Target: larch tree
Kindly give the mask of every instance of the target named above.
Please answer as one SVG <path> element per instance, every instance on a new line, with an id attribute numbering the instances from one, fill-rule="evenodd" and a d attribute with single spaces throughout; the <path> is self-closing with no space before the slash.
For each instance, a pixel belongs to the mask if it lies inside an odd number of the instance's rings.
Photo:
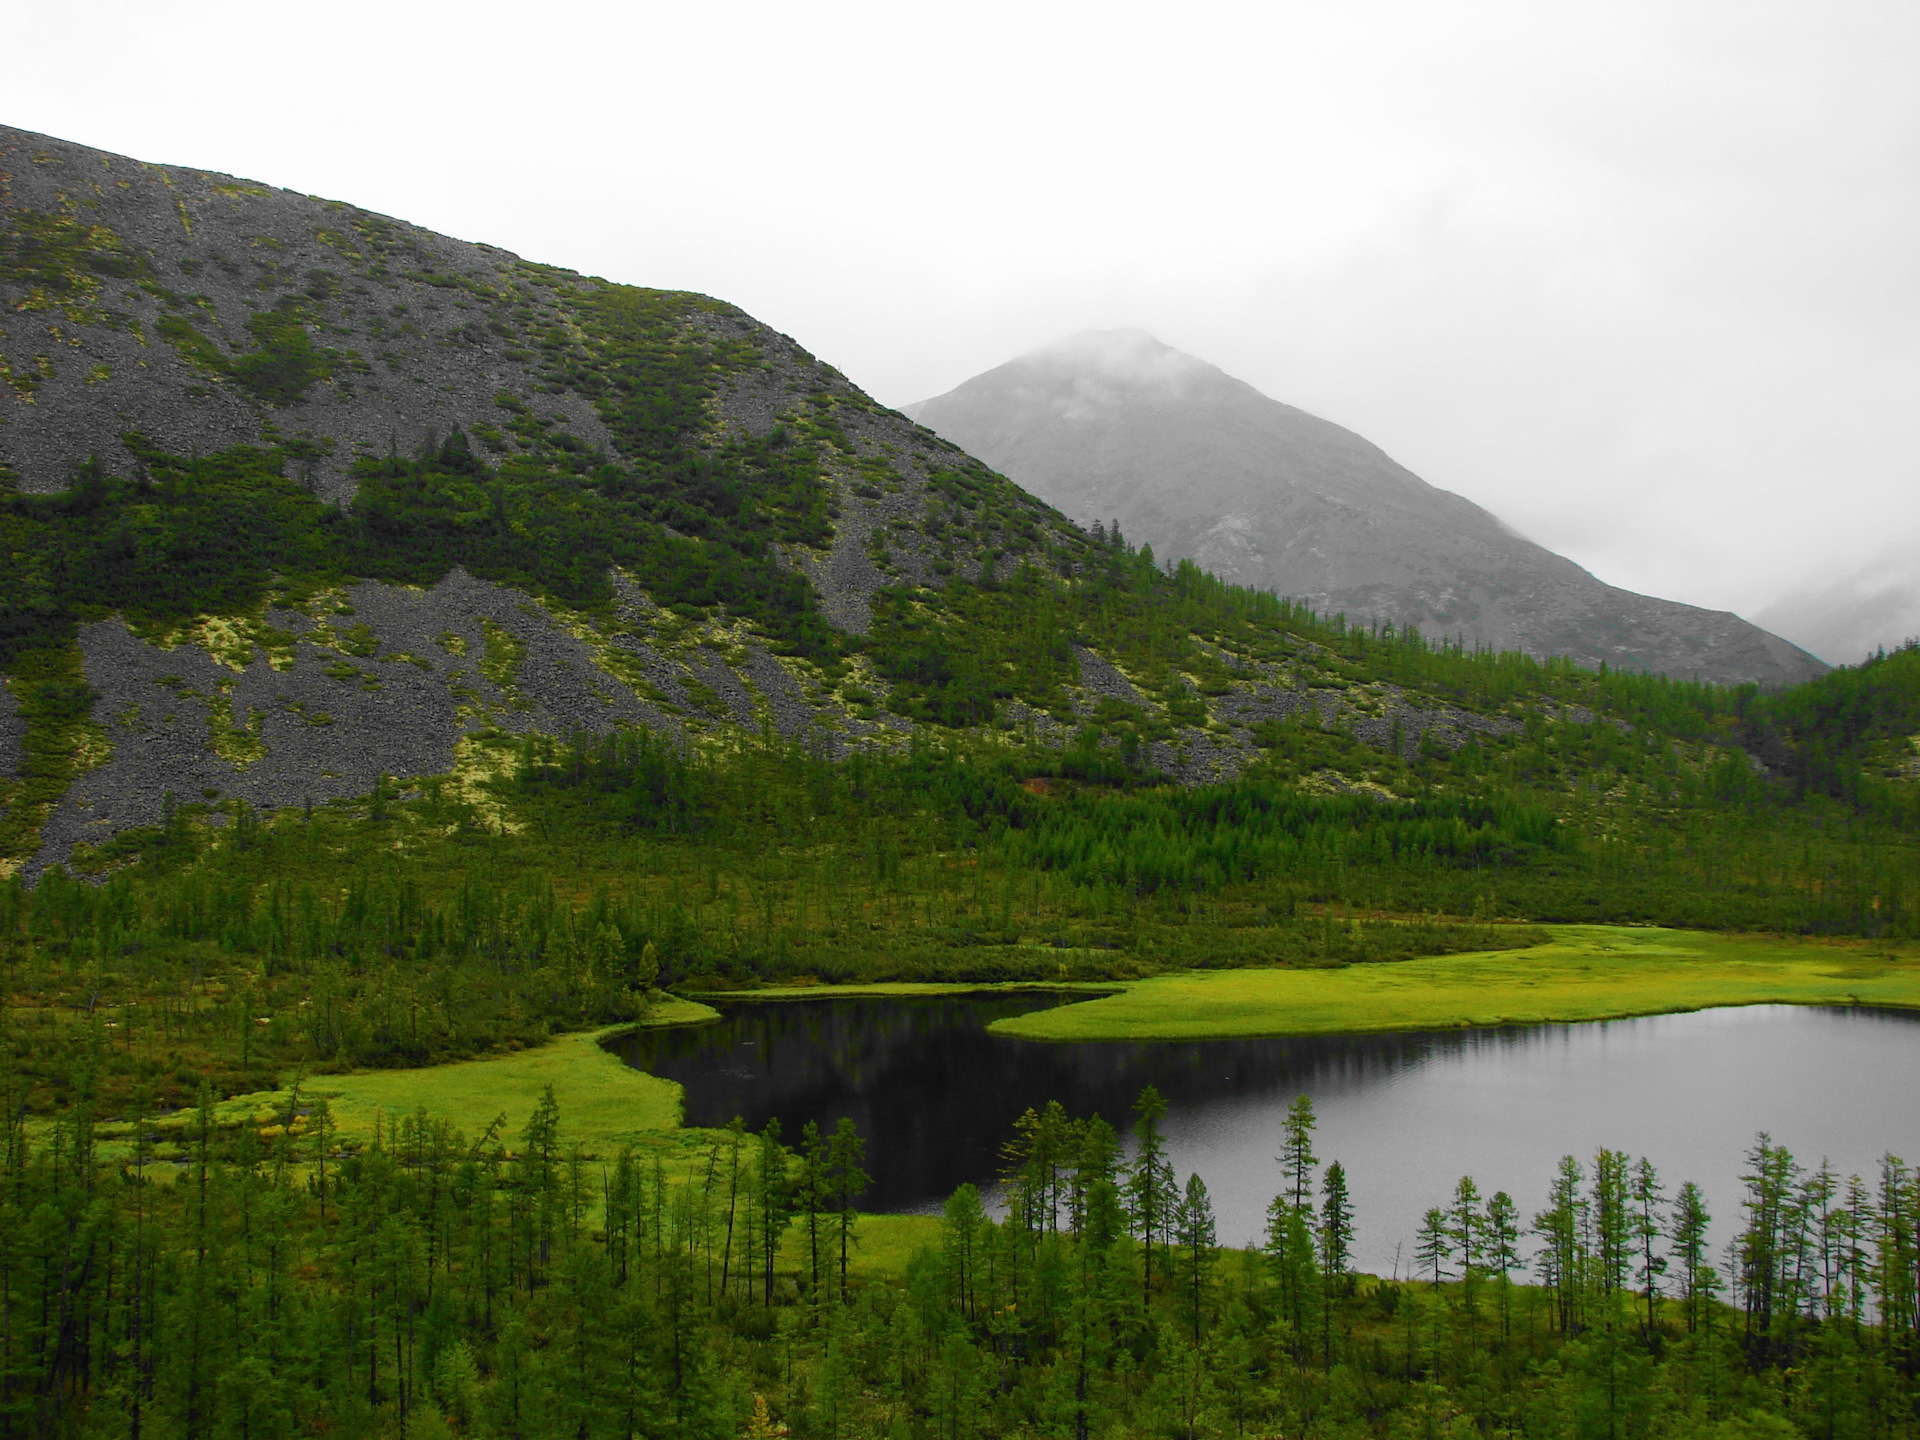
<path id="1" fill-rule="evenodd" d="M 1173 1230 L 1177 1249 L 1176 1277 L 1187 1309 L 1193 1344 L 1199 1346 L 1211 1275 L 1216 1257 L 1217 1232 L 1214 1212 L 1206 1186 L 1198 1174 L 1193 1172 L 1189 1177 L 1175 1213 Z"/>

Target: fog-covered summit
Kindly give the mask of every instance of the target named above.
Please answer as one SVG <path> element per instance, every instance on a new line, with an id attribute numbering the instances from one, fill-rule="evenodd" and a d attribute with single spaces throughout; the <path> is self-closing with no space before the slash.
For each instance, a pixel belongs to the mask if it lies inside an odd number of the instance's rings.
<path id="1" fill-rule="evenodd" d="M 1165 344 L 1142 329 L 1085 331 L 1031 351 L 1002 369 L 1020 367 L 1037 373 L 1062 375 L 1090 407 L 1101 407 L 1127 400 L 1180 399 L 1203 394 L 1220 384 L 1239 385 L 1215 366 Z"/>
<path id="2" fill-rule="evenodd" d="M 1425 631 L 1502 648 L 1715 680 L 1788 684 L 1821 672 L 1822 662 L 1738 617 L 1621 590 L 1518 534 L 1477 504 L 1426 483 L 1359 434 L 1279 401 L 1138 329 L 1084 332 L 1028 353 L 907 410 L 913 417 L 1083 522 L 1118 520 L 1125 534 L 1165 558 L 1189 558 L 1224 578 L 1306 599 L 1321 609 L 1416 624 Z"/>

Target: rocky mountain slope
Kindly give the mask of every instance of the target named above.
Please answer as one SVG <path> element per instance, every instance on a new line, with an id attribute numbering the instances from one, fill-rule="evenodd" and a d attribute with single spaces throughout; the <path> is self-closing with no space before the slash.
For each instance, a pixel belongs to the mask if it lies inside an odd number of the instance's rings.
<path id="1" fill-rule="evenodd" d="M 869 662 L 837 639 L 866 631 L 875 592 L 1087 548 L 1080 531 L 974 461 L 869 399 L 790 340 L 707 297 L 614 286 L 333 202 L 0 128 L 0 662 L 10 674 L 0 697 L 0 864 L 18 865 L 46 843 L 46 857 L 159 816 L 166 798 L 235 797 L 268 806 L 366 793 L 379 776 L 448 772 L 466 735 L 642 724 L 676 731 L 817 730 L 833 746 L 904 733 L 906 722 L 877 709 Z M 91 687 L 85 715 L 65 714 L 59 696 Z"/>
<path id="2" fill-rule="evenodd" d="M 888 564 L 867 563 L 868 533 L 921 518 L 926 476 L 946 465 L 982 469 L 878 406 L 787 338 L 706 297 L 622 288 L 333 202 L 228 177 L 140 162 L 0 126 L 1 294 L 0 484 L 30 495 L 63 491 L 89 456 L 120 470 L 142 463 L 126 440 L 173 455 L 208 454 L 236 445 L 277 447 L 289 473 L 318 500 L 352 505 L 356 463 L 435 444 L 459 427 L 486 461 L 534 463 L 584 477 L 610 461 L 656 472 L 670 464 L 682 436 L 697 435 L 708 449 L 763 444 L 777 433 L 828 442 L 825 454 L 806 453 L 798 494 L 759 497 L 761 511 L 781 510 L 794 564 L 816 579 L 828 615 L 859 630 L 865 595 L 887 580 L 925 575 L 935 558 L 907 538 L 891 544 Z M 679 496 L 680 532 L 695 535 L 733 500 Z M 722 473 L 741 457 L 709 456 Z M 1000 502 L 1035 509 L 1008 490 Z"/>
<path id="3" fill-rule="evenodd" d="M 470 822 L 511 826 L 489 783 L 528 764 L 530 738 L 651 729 L 697 755 L 783 739 L 827 756 L 906 747 L 916 735 L 1030 754 L 1039 773 L 1226 778 L 1275 748 L 1445 754 L 1546 712 L 1586 723 L 1612 703 L 1597 678 L 1572 668 L 1470 661 L 1355 633 L 1186 567 L 1174 575 L 1087 531 L 735 308 L 703 296 L 614 285 L 332 202 L 0 129 L 0 788 L 0 877 L 62 863 L 98 875 L 123 863 L 183 811 L 220 826 L 278 806 L 381 806 L 392 795 L 459 799 Z M 1313 760 L 1300 784 L 1378 798 L 1372 784 Z"/>
<path id="4" fill-rule="evenodd" d="M 1212 366 L 1135 331 L 1087 333 L 1004 364 L 906 412 L 1083 523 L 1117 520 L 1126 536 L 1164 558 L 1189 558 L 1223 579 L 1300 598 L 1320 610 L 1403 623 L 1475 644 L 1723 682 L 1794 683 L 1825 670 L 1815 657 L 1739 618 L 1621 590 L 1517 534 L 1472 502 L 1426 483 L 1354 433 L 1269 398 Z"/>

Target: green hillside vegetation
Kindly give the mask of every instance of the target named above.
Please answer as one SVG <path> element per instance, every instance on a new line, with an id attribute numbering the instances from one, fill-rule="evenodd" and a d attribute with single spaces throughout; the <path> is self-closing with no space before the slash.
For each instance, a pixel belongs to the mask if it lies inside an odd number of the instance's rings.
<path id="1" fill-rule="evenodd" d="M 1889 654 L 1882 652 L 1861 665 L 1832 671 L 1816 683 L 1789 689 L 1746 709 L 1740 740 L 1769 765 L 1778 765 L 1800 793 L 1819 793 L 1849 800 L 1867 812 L 1910 831 L 1919 819 L 1914 781 L 1920 780 L 1920 666 L 1914 641 Z"/>
<path id="2" fill-rule="evenodd" d="M 352 464 L 361 489 L 352 523 L 309 498 L 306 482 L 335 441 L 304 434 L 207 457 L 163 454 L 138 433 L 121 436 L 135 472 L 116 481 L 90 462 L 63 496 L 6 495 L 0 562 L 0 663 L 66 638 L 76 617 L 119 611 L 135 622 L 233 612 L 332 576 L 435 580 L 453 565 L 589 609 L 609 601 L 608 566 L 620 563 L 661 603 L 747 616 L 780 646 L 827 661 L 840 645 L 806 581 L 777 560 L 776 545 L 824 546 L 839 513 L 828 465 L 898 483 L 845 426 L 879 407 L 820 366 L 769 432 L 755 437 L 717 424 L 713 404 L 723 384 L 773 368 L 738 309 L 700 295 L 617 285 L 515 260 L 490 279 L 412 271 L 408 277 L 456 293 L 473 343 L 499 344 L 534 363 L 540 389 L 587 398 L 620 452 L 598 453 L 519 393 L 500 391 L 494 421 L 428 444 L 417 456 L 358 457 Z M 336 272 L 314 270 L 302 286 L 268 266 L 257 288 L 288 292 L 245 322 L 252 345 L 231 354 L 206 332 L 206 297 L 172 291 L 109 228 L 70 216 L 11 210 L 0 240 L 0 281 L 21 286 L 21 310 L 64 310 L 73 323 L 127 323 L 93 307 L 103 274 L 129 280 L 164 307 L 155 328 L 195 368 L 273 406 L 293 403 L 315 383 L 367 362 L 311 343 L 334 319 L 358 315 Z M 951 458 L 937 485 L 943 504 L 935 522 L 950 554 L 1006 556 L 1080 549 L 1082 537 L 1008 482 L 929 435 L 924 443 Z M 367 280 L 421 258 L 398 225 L 354 211 L 350 227 L 320 237 Z M 419 338 L 410 320 L 374 317 L 375 333 Z"/>
<path id="3" fill-rule="evenodd" d="M 1393 756 L 1316 725 L 1282 725 L 1264 759 L 1234 782 L 1185 788 L 1130 763 L 1091 729 L 1064 749 L 1004 735 L 931 732 L 904 749 L 832 760 L 770 737 L 701 751 L 637 733 L 574 742 L 493 736 L 500 777 L 465 789 L 434 778 L 383 786 L 367 800 L 262 816 L 236 801 L 178 803 L 164 827 L 127 832 L 77 857 L 99 884 L 51 871 L 32 889 L 15 879 L 0 889 L 0 926 L 20 1015 L 14 1043 L 38 1108 L 56 1104 L 83 1067 L 117 1103 L 142 1086 L 182 1104 L 206 1074 L 224 1094 L 272 1088 L 289 1068 L 341 1069 L 450 1060 L 635 1017 L 653 986 L 690 990 L 828 980 L 1088 981 L 1250 966 L 1325 967 L 1542 944 L 1538 921 L 1640 923 L 1862 938 L 1888 947 L 1913 936 L 1913 848 L 1909 834 L 1849 802 L 1761 777 L 1735 753 L 1670 739 L 1652 746 L 1611 725 L 1543 719 L 1453 752 Z M 1355 791 L 1304 782 L 1339 774 Z M 1674 1005 L 1709 1003 L 1678 987 Z"/>
<path id="4" fill-rule="evenodd" d="M 471 1133 L 481 1133 L 496 1116 L 505 1116 L 506 1134 L 517 1134 L 544 1103 L 555 1103 L 568 1118 L 567 1135 L 594 1156 L 609 1156 L 626 1147 L 676 1143 L 683 1101 L 678 1084 L 629 1067 L 601 1042 L 632 1027 L 574 1031 L 544 1043 L 483 1058 L 435 1065 L 295 1076 L 286 1088 L 238 1096 L 215 1107 L 216 1122 L 226 1128 L 242 1124 L 271 1125 L 290 1108 L 300 1109 L 324 1100 L 342 1143 L 367 1145 L 395 1123 L 424 1111 Z M 663 996 L 645 1012 L 646 1025 L 706 1023 L 717 1018 L 716 1010 L 696 1002 Z M 102 1124 L 98 1131 L 110 1154 L 127 1155 L 133 1126 Z M 160 1132 L 182 1143 L 192 1109 L 178 1111 Z M 684 1143 L 700 1143 L 702 1137 L 688 1133 Z"/>
<path id="5" fill-rule="evenodd" d="M 1188 848 L 1206 826 L 1255 840 L 1254 809 L 1317 804 L 1331 783 L 1374 844 L 1430 856 L 1490 840 L 1548 861 L 1512 869 L 1513 907 L 1536 918 L 1631 919 L 1911 934 L 1909 835 L 1920 807 L 1909 736 L 1920 728 L 1912 648 L 1776 696 L 1431 645 L 1418 635 L 1357 631 L 1265 595 L 1221 585 L 1186 564 L 1168 575 L 1146 553 L 1108 544 L 968 582 L 881 592 L 868 637 L 828 630 L 794 571 L 746 567 L 728 547 L 673 538 L 631 501 L 508 461 L 495 473 L 455 434 L 428 456 L 361 463 L 363 492 L 351 518 L 315 502 L 285 475 L 287 453 L 244 450 L 182 463 L 143 448 L 142 474 L 123 481 L 91 470 L 63 495 L 5 499 L 7 635 L 14 690 L 29 720 L 29 761 L 5 818 L 16 856 L 37 831 L 37 815 L 61 793 L 83 739 L 85 699 L 70 638 L 75 620 L 119 612 L 138 628 L 174 625 L 201 614 L 241 614 L 352 575 L 430 584 L 454 565 L 608 616 L 608 568 L 617 563 L 676 604 L 739 607 L 773 640 L 814 656 L 831 680 L 847 653 L 864 653 L 890 685 L 886 707 L 935 728 L 984 734 L 1005 778 L 1063 773 L 1100 791 L 1095 806 L 1075 805 L 1079 853 L 1069 857 L 1055 833 L 1035 836 L 1031 865 L 1140 889 L 1161 883 L 1124 867 L 1152 861 L 1135 845 L 1120 859 L 1100 859 L 1099 827 L 1160 833 Z M 1520 734 L 1476 734 L 1451 751 L 1430 741 L 1368 745 L 1311 712 L 1254 727 L 1268 758 L 1242 783 L 1182 797 L 1155 785 L 1145 747 L 1213 726 L 1208 701 L 1256 675 L 1271 666 L 1311 694 L 1367 703 L 1372 688 L 1507 719 Z M 1152 706 L 1108 702 L 1078 717 L 1061 690 L 1074 671 L 1070 640 L 1115 658 Z M 1659 897 L 1679 853 L 1682 872 L 1716 880 L 1692 914 Z M 1034 747 L 1016 717 L 1042 715 L 1078 725 L 1077 745 Z M 1442 894 L 1338 896 L 1385 906 L 1461 910 L 1456 884 Z M 1274 861 L 1210 854 L 1223 879 L 1273 872 Z M 1022 800 L 1004 787 L 989 804 L 1023 832 Z M 1573 900 L 1568 869 L 1613 891 Z M 1184 887 L 1199 859 L 1175 860 Z"/>
<path id="6" fill-rule="evenodd" d="M 1911 647 L 1777 696 L 1432 645 L 1416 634 L 1356 629 L 1097 536 L 944 584 L 881 591 L 869 635 L 810 629 L 807 605 L 751 621 L 827 682 L 856 656 L 890 687 L 875 701 L 920 723 L 911 741 L 830 760 L 811 744 L 725 730 L 681 746 L 640 731 L 595 738 L 478 736 L 498 778 L 472 784 L 404 776 L 358 802 L 261 815 L 239 803 L 177 797 L 164 823 L 75 850 L 73 869 L 0 890 L 0 936 L 21 1015 L 11 1042 L 37 1108 L 59 1105 L 83 1068 L 117 1105 L 141 1089 L 179 1105 L 209 1076 L 221 1095 L 272 1089 L 293 1066 L 335 1070 L 456 1059 L 634 1017 L 652 985 L 699 989 L 806 981 L 1110 979 L 1248 965 L 1321 967 L 1539 944 L 1537 922 L 1628 923 L 1895 940 L 1916 938 L 1915 776 L 1897 746 L 1920 727 L 1920 652 Z M 754 547 L 676 539 L 648 517 L 685 476 L 645 498 L 560 465 L 484 460 L 453 435 L 415 457 L 366 460 L 353 514 L 311 500 L 288 448 L 179 460 L 146 447 L 132 478 L 90 468 L 67 493 L 4 500 L 10 591 L 11 685 L 29 726 L 4 825 L 17 857 L 96 742 L 71 626 L 107 612 L 154 630 L 367 574 L 426 583 L 455 563 L 593 611 L 610 628 L 606 567 L 618 562 L 693 612 L 728 572 L 809 593 L 793 570 L 744 566 Z M 1181 786 L 1152 759 L 1213 732 L 1213 710 L 1256 679 L 1349 705 L 1257 724 L 1258 756 L 1236 779 Z M 1348 722 L 1389 693 L 1490 721 L 1451 740 L 1366 739 Z M 1145 702 L 1070 706 L 1074 642 L 1116 660 Z M 950 482 L 957 511 L 995 506 L 1003 481 Z M 737 524 L 798 525 L 805 506 L 736 508 Z M 768 445 L 767 454 L 835 443 L 817 434 Z M 654 409 L 659 434 L 679 434 L 671 407 Z"/>

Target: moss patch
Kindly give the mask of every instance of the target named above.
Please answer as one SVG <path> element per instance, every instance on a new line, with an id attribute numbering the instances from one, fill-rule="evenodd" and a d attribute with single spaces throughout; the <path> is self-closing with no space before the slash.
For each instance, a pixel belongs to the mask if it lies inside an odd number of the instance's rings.
<path id="1" fill-rule="evenodd" d="M 128 251 L 117 234 L 104 226 L 84 223 L 72 216 L 20 209 L 9 212 L 0 233 L 0 281 L 26 287 L 15 308 L 24 311 L 56 309 L 74 324 L 101 324 L 108 318 L 96 305 L 102 278 L 131 279 L 146 278 L 152 271 L 146 259 Z"/>

